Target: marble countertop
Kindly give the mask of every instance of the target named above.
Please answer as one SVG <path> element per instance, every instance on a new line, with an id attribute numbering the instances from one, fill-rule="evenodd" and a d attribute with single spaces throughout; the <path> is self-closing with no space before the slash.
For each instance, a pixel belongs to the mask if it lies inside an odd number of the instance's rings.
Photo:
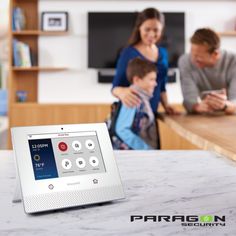
<path id="1" fill-rule="evenodd" d="M 236 235 L 236 164 L 232 161 L 208 151 L 124 151 L 115 153 L 126 195 L 126 199 L 109 203 L 61 210 L 33 215 L 25 215 L 22 203 L 11 203 L 15 185 L 15 168 L 11 151 L 0 151 L 0 235 L 75 235 L 91 236 L 96 235 L 158 235 L 162 236 L 169 235 L 215 235 Z M 156 222 L 139 220 L 131 222 L 130 215 L 198 215 L 217 215 L 226 217 L 225 226 L 182 226 L 180 221 L 170 222 Z"/>

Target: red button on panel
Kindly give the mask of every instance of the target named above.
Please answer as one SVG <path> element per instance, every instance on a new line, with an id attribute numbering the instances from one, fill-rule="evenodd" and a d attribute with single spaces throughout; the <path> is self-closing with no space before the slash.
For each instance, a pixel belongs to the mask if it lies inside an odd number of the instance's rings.
<path id="1" fill-rule="evenodd" d="M 58 144 L 58 148 L 62 151 L 66 151 L 68 148 L 67 144 L 65 142 L 61 142 Z"/>

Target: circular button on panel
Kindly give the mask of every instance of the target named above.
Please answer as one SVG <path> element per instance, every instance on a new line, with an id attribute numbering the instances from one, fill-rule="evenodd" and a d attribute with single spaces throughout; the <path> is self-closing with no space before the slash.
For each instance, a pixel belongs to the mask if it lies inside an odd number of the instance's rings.
<path id="1" fill-rule="evenodd" d="M 76 140 L 72 142 L 72 146 L 75 151 L 77 151 L 81 150 L 82 146 L 80 142 Z"/>
<path id="2" fill-rule="evenodd" d="M 90 165 L 94 167 L 98 166 L 99 162 L 98 158 L 94 156 L 93 156 L 91 157 L 90 157 L 89 161 Z"/>
<path id="3" fill-rule="evenodd" d="M 67 170 L 71 168 L 72 166 L 72 165 L 71 161 L 67 159 L 63 159 L 62 162 L 62 167 Z"/>
<path id="4" fill-rule="evenodd" d="M 40 156 L 37 154 L 33 156 L 33 159 L 38 162 L 39 160 L 40 162 Z"/>
<path id="5" fill-rule="evenodd" d="M 95 145 L 93 141 L 89 139 L 90 140 L 86 140 L 85 144 L 87 149 L 91 150 L 95 148 Z"/>
<path id="6" fill-rule="evenodd" d="M 67 144 L 64 142 L 60 142 L 58 145 L 58 147 L 60 150 L 61 151 L 66 151 L 68 148 Z"/>
<path id="7" fill-rule="evenodd" d="M 77 158 L 76 161 L 76 165 L 80 168 L 84 168 L 86 165 L 86 161 L 82 158 Z"/>
<path id="8" fill-rule="evenodd" d="M 53 184 L 49 184 L 48 187 L 51 191 L 52 190 L 54 189 L 54 185 Z"/>

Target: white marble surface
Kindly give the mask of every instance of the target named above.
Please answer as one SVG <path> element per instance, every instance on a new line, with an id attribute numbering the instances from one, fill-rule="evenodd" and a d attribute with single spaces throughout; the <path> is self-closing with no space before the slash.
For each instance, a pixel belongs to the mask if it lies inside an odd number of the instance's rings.
<path id="1" fill-rule="evenodd" d="M 218 157 L 213 153 L 205 151 L 181 151 L 117 152 L 116 155 L 127 199 L 110 203 L 85 207 L 81 207 L 53 212 L 34 215 L 27 215 L 24 213 L 22 203 L 14 204 L 11 202 L 14 189 L 15 179 L 15 170 L 11 151 L 0 151 L 0 235 L 81 235 L 85 236 L 100 235 L 158 235 L 162 236 L 169 235 L 212 235 L 216 236 L 221 235 L 236 235 L 236 164 L 222 157 Z M 226 216 L 226 227 L 182 227 L 180 222 L 130 222 L 130 214 L 157 215 L 213 215 Z"/>

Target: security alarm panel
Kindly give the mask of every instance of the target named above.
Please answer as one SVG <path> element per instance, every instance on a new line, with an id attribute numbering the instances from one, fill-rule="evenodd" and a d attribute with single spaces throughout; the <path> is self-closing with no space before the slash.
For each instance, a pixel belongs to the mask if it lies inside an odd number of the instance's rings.
<path id="1" fill-rule="evenodd" d="M 124 198 L 124 193 L 108 132 L 105 123 L 97 124 L 84 124 L 43 126 L 17 127 L 11 129 L 13 146 L 21 188 L 21 193 L 26 213 L 33 213 L 63 208 L 110 201 Z"/>

